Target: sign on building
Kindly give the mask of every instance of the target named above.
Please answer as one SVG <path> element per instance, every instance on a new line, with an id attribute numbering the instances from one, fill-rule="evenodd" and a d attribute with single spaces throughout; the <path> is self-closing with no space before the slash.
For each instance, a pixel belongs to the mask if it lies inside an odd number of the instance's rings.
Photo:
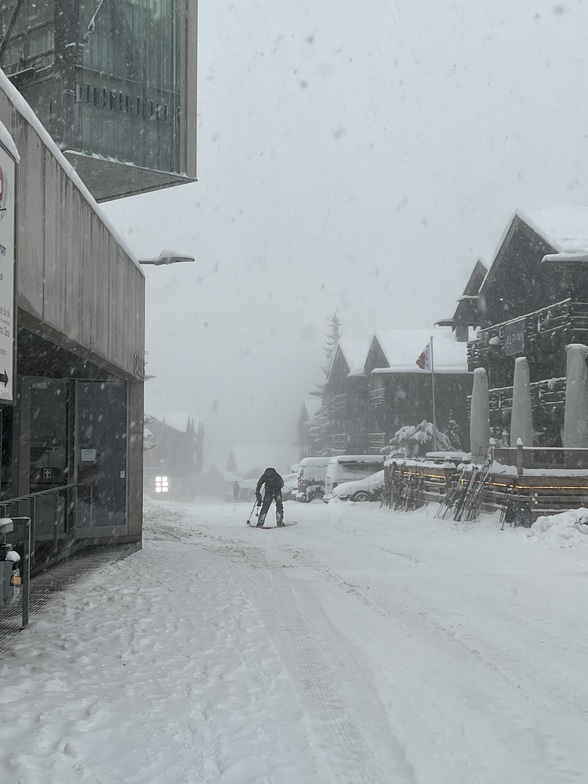
<path id="1" fill-rule="evenodd" d="M 14 403 L 14 338 L 16 322 L 15 315 L 15 250 L 16 228 L 16 162 L 4 146 L 0 143 L 0 403 Z"/>
<path id="2" fill-rule="evenodd" d="M 522 319 L 518 321 L 505 324 L 504 331 L 504 349 L 505 355 L 510 355 L 523 354 L 525 346 L 525 320 Z"/>

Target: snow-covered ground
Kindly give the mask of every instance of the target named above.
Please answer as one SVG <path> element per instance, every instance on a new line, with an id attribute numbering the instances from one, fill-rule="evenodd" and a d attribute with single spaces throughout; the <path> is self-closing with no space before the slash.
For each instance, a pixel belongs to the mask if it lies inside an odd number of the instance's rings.
<path id="1" fill-rule="evenodd" d="M 228 504 L 146 504 L 145 549 L 91 576 L 45 607 L 0 662 L 0 781 L 10 784 L 213 784 L 474 784 L 559 784 L 588 781 L 588 536 L 577 512 L 539 522 L 532 530 L 500 530 L 495 517 L 464 525 L 434 518 L 432 510 L 396 515 L 373 504 L 286 504 L 286 518 L 298 520 L 296 527 L 264 531 L 246 528 L 249 506 Z"/>

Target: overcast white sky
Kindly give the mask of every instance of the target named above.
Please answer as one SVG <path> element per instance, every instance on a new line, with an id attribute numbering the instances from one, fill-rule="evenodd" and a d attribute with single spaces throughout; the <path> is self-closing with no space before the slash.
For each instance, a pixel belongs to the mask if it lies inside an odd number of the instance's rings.
<path id="1" fill-rule="evenodd" d="M 147 269 L 147 370 L 157 377 L 146 384 L 146 411 L 185 411 L 204 420 L 209 453 L 234 443 L 293 442 L 302 397 L 323 379 L 320 368 L 328 318 L 337 308 L 346 337 L 370 336 L 376 329 L 403 326 L 426 327 L 451 314 L 477 256 L 490 258 L 515 208 L 588 204 L 588 48 L 588 1 L 480 0 L 370 0 L 360 5 L 354 0 L 299 0 L 291 5 L 262 0 L 239 4 L 224 0 L 199 0 L 199 183 L 104 205 L 139 256 L 157 255 L 163 247 L 194 254 L 197 264 Z"/>

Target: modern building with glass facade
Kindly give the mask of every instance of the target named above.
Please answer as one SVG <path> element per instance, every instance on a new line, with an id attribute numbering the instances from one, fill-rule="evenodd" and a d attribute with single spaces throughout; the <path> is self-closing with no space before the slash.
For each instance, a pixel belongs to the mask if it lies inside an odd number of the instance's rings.
<path id="1" fill-rule="evenodd" d="M 16 280 L 14 291 L 14 367 L 0 363 L 10 379 L 1 388 L 13 387 L 14 395 L 1 406 L 1 448 L 0 517 L 31 517 L 33 538 L 33 568 L 40 568 L 89 544 L 141 543 L 142 528 L 142 446 L 144 367 L 144 276 L 140 267 L 32 111 L 4 74 L 0 74 L 0 119 L 21 157 L 14 177 L 2 172 L 3 187 L 15 196 Z M 2 319 L 10 317 L 10 304 L 1 310 Z M 6 282 L 0 275 L 0 294 Z M 2 214 L 0 225 L 8 219 Z"/>
<path id="2" fill-rule="evenodd" d="M 143 271 L 96 202 L 194 181 L 196 173 L 196 0 L 11 0 L 0 5 L 0 229 L 5 215 L 4 200 L 9 196 L 15 204 L 15 276 L 8 304 L 4 302 L 7 277 L 0 272 L 0 516 L 32 518 L 34 570 L 85 547 L 96 544 L 141 546 L 142 532 L 143 480 L 143 420 L 145 307 Z M 21 156 L 14 173 L 4 174 L 7 145 Z M 0 237 L 0 265 L 9 244 Z M 6 341 L 15 361 L 2 358 Z"/>
<path id="3" fill-rule="evenodd" d="M 197 0 L 13 0 L 0 3 L 0 66 L 17 87 L 97 200 L 111 199 L 193 181 L 196 177 L 196 138 Z"/>

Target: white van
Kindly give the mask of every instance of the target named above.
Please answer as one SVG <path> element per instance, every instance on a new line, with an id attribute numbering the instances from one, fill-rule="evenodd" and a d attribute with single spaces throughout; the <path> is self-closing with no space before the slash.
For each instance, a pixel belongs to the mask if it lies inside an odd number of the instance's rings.
<path id="1" fill-rule="evenodd" d="M 328 463 L 325 480 L 325 492 L 323 497 L 323 501 L 328 502 L 333 497 L 332 492 L 339 483 L 357 480 L 375 473 L 384 468 L 385 455 L 343 455 L 330 458 Z"/>
<path id="2" fill-rule="evenodd" d="M 324 494 L 326 473 L 328 464 L 331 459 L 330 457 L 312 457 L 302 459 L 299 464 L 298 485 L 295 500 L 303 502 L 310 502 L 316 499 L 322 499 Z"/>

